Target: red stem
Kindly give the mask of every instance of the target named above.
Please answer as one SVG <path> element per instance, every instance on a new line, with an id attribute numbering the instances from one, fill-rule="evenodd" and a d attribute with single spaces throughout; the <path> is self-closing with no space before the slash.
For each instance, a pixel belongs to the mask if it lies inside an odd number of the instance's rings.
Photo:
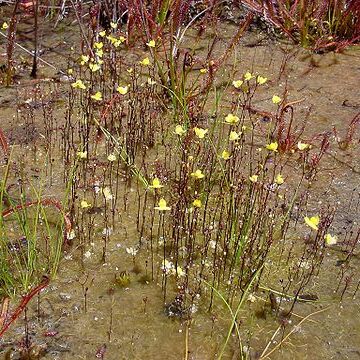
<path id="1" fill-rule="evenodd" d="M 21 302 L 14 312 L 9 320 L 3 327 L 0 332 L 0 339 L 3 335 L 8 329 L 13 322 L 17 319 L 28 303 L 32 298 L 49 284 L 50 278 L 46 276 L 43 276 L 43 279 L 40 284 L 33 288 L 28 294 L 24 296 Z"/>
<path id="2" fill-rule="evenodd" d="M 6 156 L 7 155 L 9 154 L 9 145 L 6 137 L 4 133 L 0 127 L 0 145 L 2 148 Z"/>

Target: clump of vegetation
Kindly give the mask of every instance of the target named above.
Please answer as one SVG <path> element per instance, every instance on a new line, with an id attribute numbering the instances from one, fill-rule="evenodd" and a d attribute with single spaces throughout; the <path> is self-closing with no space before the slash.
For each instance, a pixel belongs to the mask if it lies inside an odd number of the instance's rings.
<path id="1" fill-rule="evenodd" d="M 358 43 L 360 39 L 360 3 L 356 0 L 351 0 L 331 1 L 327 0 L 305 1 L 288 1 L 280 0 L 272 1 L 242 0 L 241 3 L 245 5 L 248 9 L 258 15 L 271 26 L 280 30 L 291 39 L 302 46 L 317 52 L 330 51 L 334 50 L 339 51 L 352 44 Z"/>
<path id="2" fill-rule="evenodd" d="M 222 2 L 200 2 L 201 6 L 191 17 L 192 1 L 117 2 L 113 8 L 100 1 L 90 8 L 73 6 L 81 33 L 82 49 L 68 58 L 65 116 L 54 123 L 53 108 L 42 97 L 40 117 L 44 131 L 41 147 L 47 155 L 47 177 L 51 184 L 54 176 L 53 154 L 59 153 L 58 169 L 62 170 L 64 204 L 42 196 L 41 191 L 33 190 L 36 201 L 27 201 L 24 188 L 20 186 L 19 201 L 13 199 L 6 185 L 11 175 L 11 162 L 2 173 L 0 234 L 1 290 L 5 295 L 28 293 L 11 319 L 1 330 L 1 336 L 34 295 L 44 288 L 57 271 L 64 243 L 72 247 L 82 263 L 94 255 L 95 241 L 101 245 L 100 263 L 107 264 L 113 230 L 124 227 L 122 218 L 129 215 L 136 230 L 136 243 L 124 251 L 134 275 L 125 270 L 111 279 L 113 285 L 122 288 L 136 286 L 131 277 L 138 278 L 137 286 L 154 282 L 161 285 L 166 315 L 190 322 L 199 306 L 212 310 L 218 297 L 231 315 L 231 322 L 219 358 L 223 355 L 233 331 L 237 333 L 237 344 L 241 358 L 247 358 L 239 322 L 241 312 L 247 301 L 263 291 L 269 294 L 271 308 L 284 322 L 288 321 L 297 302 L 318 300 L 307 291 L 309 284 L 319 273 L 327 251 L 339 242 L 332 225 L 336 209 L 327 203 L 315 210 L 309 199 L 322 160 L 330 145 L 330 132 L 309 138 L 303 134 L 309 111 L 301 121 L 297 119 L 297 106 L 302 100 L 291 99 L 286 87 L 280 92 L 275 81 L 254 69 L 224 70 L 231 54 L 253 18 L 248 14 L 220 53 L 212 55 L 217 42 L 211 38 L 207 53 L 197 53 L 195 48 L 183 47 L 190 26 L 196 27 L 200 40 L 205 23 L 215 21 Z M 280 22 L 287 15 L 294 16 L 305 3 L 293 3 L 291 10 L 267 1 L 267 8 L 275 19 L 275 8 L 282 13 L 273 22 L 295 38 L 299 34 L 303 45 L 329 48 L 329 43 L 318 45 L 315 37 L 325 30 L 323 22 L 314 30 L 313 25 L 303 24 L 296 29 Z M 340 288 L 352 269 L 343 267 L 337 290 L 344 294 L 348 287 Z M 0 144 L 6 156 L 10 156 L 10 147 L 0 128 Z M 54 207 L 58 213 L 53 230 L 46 207 Z M 348 254 L 354 254 L 358 236 L 345 244 Z M 7 227 L 10 222 L 15 229 L 14 239 L 10 239 Z M 258 96 L 265 99 L 263 109 L 255 106 Z M 29 107 L 22 116 L 39 116 Z M 85 312 L 89 287 L 84 286 Z M 259 12 L 260 3 L 246 2 Z M 354 132 L 352 127 L 345 140 L 350 142 Z M 218 85 L 219 76 L 225 76 L 226 81 Z M 54 89 L 49 96 L 56 96 L 61 93 Z M 84 12 L 88 12 L 90 20 L 85 20 Z M 144 263 L 145 274 L 141 274 Z"/>

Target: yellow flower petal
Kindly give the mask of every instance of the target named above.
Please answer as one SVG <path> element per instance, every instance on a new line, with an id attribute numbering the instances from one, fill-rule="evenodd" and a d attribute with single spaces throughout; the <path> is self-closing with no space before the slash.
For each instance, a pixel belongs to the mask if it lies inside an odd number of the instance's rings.
<path id="1" fill-rule="evenodd" d="M 279 104 L 282 100 L 279 96 L 275 95 L 273 95 L 272 100 L 273 103 L 275 104 Z"/>
<path id="2" fill-rule="evenodd" d="M 81 55 L 80 58 L 80 64 L 83 65 L 89 61 L 90 57 L 87 55 Z"/>
<path id="3" fill-rule="evenodd" d="M 251 80 L 253 77 L 253 76 L 250 72 L 246 72 L 244 75 L 244 80 L 247 81 Z"/>
<path id="4" fill-rule="evenodd" d="M 86 88 L 86 87 L 82 81 L 83 80 L 78 79 L 80 80 L 78 80 L 71 84 L 71 85 L 73 88 L 85 90 Z"/>
<path id="5" fill-rule="evenodd" d="M 113 162 L 117 160 L 117 158 L 115 154 L 109 154 L 107 158 L 107 159 L 109 162 Z"/>
<path id="6" fill-rule="evenodd" d="M 77 157 L 80 159 L 86 159 L 87 157 L 87 151 L 83 151 L 82 153 L 82 151 L 78 151 L 77 153 Z"/>
<path id="7" fill-rule="evenodd" d="M 309 146 L 310 145 L 306 143 L 302 143 L 300 140 L 297 145 L 298 149 L 302 151 L 303 150 L 307 149 Z"/>
<path id="8" fill-rule="evenodd" d="M 228 124 L 233 125 L 240 121 L 239 117 L 230 113 L 225 117 L 225 122 Z"/>
<path id="9" fill-rule="evenodd" d="M 156 44 L 155 41 L 156 40 L 150 40 L 146 45 L 149 47 L 154 48 Z"/>
<path id="10" fill-rule="evenodd" d="M 275 183 L 278 185 L 280 185 L 284 183 L 284 179 L 282 175 L 280 174 L 278 174 L 275 179 Z"/>
<path id="11" fill-rule="evenodd" d="M 150 61 L 148 57 L 144 58 L 141 62 L 140 60 L 140 65 L 144 66 L 148 66 L 150 63 Z"/>
<path id="12" fill-rule="evenodd" d="M 103 48 L 103 42 L 95 42 L 93 46 L 94 48 L 99 50 Z"/>
<path id="13" fill-rule="evenodd" d="M 221 158 L 225 160 L 231 159 L 230 158 L 230 154 L 227 150 L 223 150 L 222 155 L 221 153 Z"/>
<path id="14" fill-rule="evenodd" d="M 204 178 L 205 175 L 204 175 L 200 169 L 197 169 L 195 172 L 191 173 L 192 174 L 190 175 L 196 179 L 200 179 Z"/>
<path id="15" fill-rule="evenodd" d="M 232 83 L 235 88 L 238 89 L 242 86 L 243 82 L 242 80 L 234 80 Z"/>
<path id="16" fill-rule="evenodd" d="M 324 237 L 325 241 L 327 245 L 333 245 L 337 243 L 337 237 L 335 236 L 330 235 L 332 234 L 327 233 Z"/>
<path id="17" fill-rule="evenodd" d="M 148 186 L 151 188 L 158 189 L 163 187 L 163 185 L 161 185 L 160 181 L 156 176 L 152 181 L 152 185 Z"/>
<path id="18" fill-rule="evenodd" d="M 92 97 L 90 98 L 96 101 L 100 101 L 104 98 L 102 98 L 102 93 L 99 91 L 97 92 L 89 97 Z"/>
<path id="19" fill-rule="evenodd" d="M 163 211 L 170 210 L 171 208 L 167 206 L 166 200 L 162 198 L 159 201 L 158 206 L 154 207 L 156 210 Z"/>
<path id="20" fill-rule="evenodd" d="M 257 78 L 257 82 L 260 86 L 261 85 L 267 82 L 267 78 L 265 77 L 263 77 L 259 75 Z"/>
<path id="21" fill-rule="evenodd" d="M 266 145 L 266 148 L 267 150 L 277 152 L 278 147 L 278 143 L 277 142 L 273 142 L 271 143 Z"/>
<path id="22" fill-rule="evenodd" d="M 249 177 L 249 180 L 254 183 L 256 183 L 258 180 L 258 175 L 253 175 Z"/>
<path id="23" fill-rule="evenodd" d="M 202 139 L 206 136 L 205 135 L 208 131 L 208 129 L 204 129 L 196 127 L 195 126 L 194 131 L 195 133 L 198 138 Z"/>
<path id="24" fill-rule="evenodd" d="M 92 205 L 85 200 L 82 200 L 80 204 L 80 207 L 84 209 L 89 208 L 92 206 Z"/>
<path id="25" fill-rule="evenodd" d="M 117 92 L 118 92 L 122 95 L 123 95 L 127 94 L 128 90 L 128 86 L 118 86 L 117 88 Z"/>
<path id="26" fill-rule="evenodd" d="M 231 131 L 229 136 L 229 140 L 231 141 L 235 141 L 239 139 L 240 138 L 240 134 L 236 133 L 238 132 L 232 131 Z"/>
<path id="27" fill-rule="evenodd" d="M 89 67 L 92 72 L 96 72 L 96 71 L 100 70 L 100 65 L 97 63 L 89 63 Z"/>
<path id="28" fill-rule="evenodd" d="M 199 199 L 195 199 L 193 202 L 193 206 L 197 208 L 201 208 L 202 204 L 201 200 Z"/>
<path id="29" fill-rule="evenodd" d="M 97 49 L 99 50 L 96 50 L 95 54 L 99 57 L 103 57 L 104 52 L 103 51 L 102 49 Z"/>
<path id="30" fill-rule="evenodd" d="M 315 230 L 318 230 L 318 227 L 320 219 L 319 216 L 315 216 L 311 217 L 304 217 L 304 220 L 306 224 L 310 227 Z"/>
<path id="31" fill-rule="evenodd" d="M 186 132 L 186 131 L 181 125 L 177 125 L 175 128 L 175 133 L 180 136 L 184 135 Z"/>

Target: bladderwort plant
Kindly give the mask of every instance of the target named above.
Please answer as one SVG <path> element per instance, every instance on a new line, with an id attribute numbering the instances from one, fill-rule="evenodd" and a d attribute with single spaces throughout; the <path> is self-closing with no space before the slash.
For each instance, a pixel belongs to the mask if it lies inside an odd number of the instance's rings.
<path id="1" fill-rule="evenodd" d="M 149 247 L 153 280 L 158 276 L 157 268 L 160 261 L 164 298 L 168 301 L 167 283 L 174 277 L 178 282 L 185 308 L 196 300 L 196 295 L 203 293 L 202 278 L 216 288 L 225 282 L 227 301 L 232 302 L 248 285 L 257 269 L 263 269 L 258 276 L 259 282 L 266 268 L 267 260 L 276 244 L 284 244 L 289 230 L 294 206 L 308 171 L 317 168 L 327 146 L 324 140 L 317 155 L 308 143 L 301 141 L 303 127 L 297 128 L 293 125 L 294 107 L 298 101 L 286 102 L 286 94 L 272 96 L 273 113 L 254 109 L 252 102 L 260 87 L 266 87 L 267 79 L 263 76 L 246 72 L 225 89 L 235 98 L 230 109 L 217 102 L 215 116 L 205 116 L 190 123 L 188 108 L 180 115 L 173 106 L 166 113 L 161 81 L 157 81 L 158 71 L 150 57 L 142 55 L 136 64 L 128 64 L 125 56 L 126 40 L 113 25 L 112 30 L 101 30 L 89 40 L 94 53 L 80 54 L 77 62 L 70 70 L 74 78 L 69 95 L 69 104 L 80 103 L 79 108 L 69 107 L 65 128 L 77 137 L 63 136 L 65 149 L 72 149 L 73 156 L 78 156 L 82 162 L 74 184 L 74 195 L 81 189 L 82 196 L 73 196 L 81 210 L 76 217 L 89 229 L 86 241 L 90 241 L 93 226 L 83 221 L 87 218 L 94 225 L 92 209 L 101 208 L 106 210 L 110 203 L 118 201 L 114 194 L 128 193 L 110 179 L 120 176 L 106 169 L 113 169 L 108 158 L 120 160 L 125 171 L 132 173 L 144 185 L 144 192 L 137 191 L 137 227 L 140 233 L 139 246 Z M 300 175 L 298 184 L 293 193 L 284 190 L 287 169 L 287 163 L 297 161 Z M 302 290 L 315 272 L 303 273 Z M 291 258 L 293 253 L 285 244 L 282 249 Z M 148 40 L 148 48 L 156 48 L 156 40 Z M 128 195 L 124 195 L 125 212 L 129 201 Z M 104 229 L 108 228 L 109 221 L 105 220 Z M 183 86 L 183 94 L 188 90 Z"/>

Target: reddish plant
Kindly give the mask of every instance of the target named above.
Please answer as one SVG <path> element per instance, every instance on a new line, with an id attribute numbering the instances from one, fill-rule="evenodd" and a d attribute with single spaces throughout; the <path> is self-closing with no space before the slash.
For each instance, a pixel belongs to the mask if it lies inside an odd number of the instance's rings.
<path id="1" fill-rule="evenodd" d="M 9 146 L 8 141 L 4 133 L 0 127 L 0 145 L 6 157 L 9 153 Z"/>
<path id="2" fill-rule="evenodd" d="M 43 278 L 39 285 L 30 290 L 30 292 L 26 294 L 23 298 L 21 302 L 15 310 L 8 321 L 4 324 L 0 331 L 0 339 L 8 329 L 13 322 L 18 318 L 27 305 L 30 300 L 50 283 L 50 278 L 46 276 L 43 276 Z"/>
<path id="3" fill-rule="evenodd" d="M 315 51 L 321 51 L 332 50 L 339 51 L 349 45 L 359 42 L 360 38 L 360 2 L 357 0 L 295 0 L 291 1 L 281 0 L 239 0 L 239 3 L 244 5 L 253 12 L 261 17 L 272 26 L 279 29 L 283 32 L 295 42 L 299 42 L 303 46 L 311 49 Z"/>

